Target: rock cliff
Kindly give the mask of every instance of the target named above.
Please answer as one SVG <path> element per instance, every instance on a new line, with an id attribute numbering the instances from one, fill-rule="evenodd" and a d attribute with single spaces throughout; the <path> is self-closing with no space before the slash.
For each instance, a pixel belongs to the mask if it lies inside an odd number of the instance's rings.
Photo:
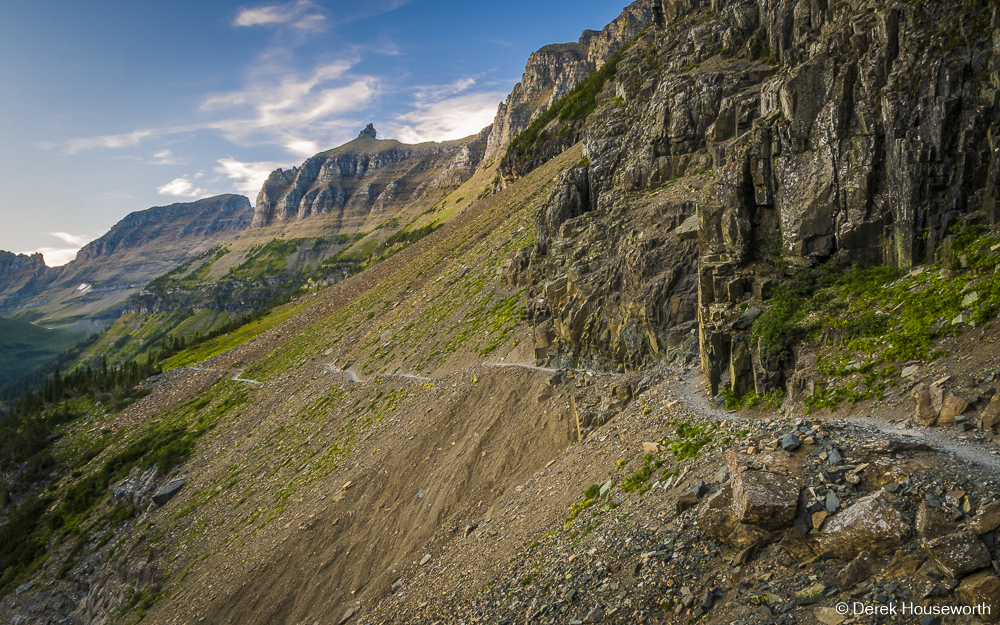
<path id="1" fill-rule="evenodd" d="M 648 0 L 637 0 L 624 9 L 620 16 L 600 31 L 588 30 L 583 32 L 578 42 L 547 45 L 530 55 L 522 79 L 499 107 L 485 151 L 483 162 L 488 163 L 503 155 L 511 141 L 539 115 L 580 81 L 602 66 L 615 52 L 634 37 L 653 17 L 653 4 Z"/>
<path id="2" fill-rule="evenodd" d="M 272 172 L 259 193 L 252 222 L 254 228 L 317 216 L 327 216 L 334 231 L 346 227 L 360 227 L 371 217 L 378 220 L 410 201 L 419 198 L 430 188 L 461 184 L 473 174 L 481 161 L 486 141 L 486 132 L 458 141 L 410 145 L 391 140 L 378 140 L 374 126 L 370 123 L 355 140 L 307 159 L 301 166 Z"/>
<path id="3" fill-rule="evenodd" d="M 583 328 L 614 325 L 621 312 L 611 312 L 606 301 L 568 298 L 562 285 L 597 278 L 595 266 L 621 265 L 627 278 L 639 279 L 648 269 L 627 266 L 629 254 L 678 259 L 671 269 L 697 278 L 697 293 L 671 282 L 651 300 L 620 290 L 617 310 L 631 310 L 638 336 L 671 335 L 673 325 L 656 326 L 662 317 L 650 314 L 678 296 L 684 310 L 696 305 L 702 366 L 714 386 L 767 393 L 783 386 L 795 366 L 794 357 L 778 361 L 762 355 L 741 317 L 749 306 L 767 309 L 769 292 L 797 272 L 820 263 L 910 265 L 938 258 L 948 247 L 953 227 L 996 220 L 1000 151 L 997 146 L 1000 31 L 996 12 L 982 3 L 827 2 L 752 0 L 664 0 L 659 7 L 662 23 L 643 32 L 625 53 L 583 131 L 586 168 L 587 187 L 576 194 L 554 194 L 548 204 L 569 206 L 549 211 L 568 226 L 550 223 L 539 229 L 540 241 L 563 229 L 556 245 L 535 247 L 532 263 L 544 277 L 536 285 L 553 317 L 555 341 L 550 353 L 585 361 L 608 357 Z M 586 235 L 591 224 L 617 216 L 621 225 L 632 228 L 643 214 L 647 231 L 669 231 L 691 214 L 696 214 L 698 255 L 673 256 L 683 248 L 680 236 L 647 238 L 639 255 L 635 243 L 591 257 L 589 247 L 625 233 Z M 642 339 L 612 359 L 622 366 L 662 358 L 662 342 Z M 645 199 L 652 193 L 675 193 L 690 190 L 667 211 L 673 221 L 663 224 Z"/>

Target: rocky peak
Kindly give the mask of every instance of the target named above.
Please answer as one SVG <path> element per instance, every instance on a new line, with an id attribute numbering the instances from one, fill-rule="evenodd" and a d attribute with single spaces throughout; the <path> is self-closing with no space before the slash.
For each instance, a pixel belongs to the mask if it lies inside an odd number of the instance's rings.
<path id="1" fill-rule="evenodd" d="M 577 43 L 551 44 L 543 47 L 530 55 L 522 78 L 498 109 L 483 159 L 484 164 L 503 154 L 512 140 L 555 101 L 600 67 L 623 45 L 632 39 L 653 17 L 652 5 L 649 0 L 637 0 L 623 10 L 620 16 L 600 31 L 585 30 Z"/>
<path id="2" fill-rule="evenodd" d="M 376 130 L 372 123 L 369 123 L 359 134 L 358 138 L 367 138 L 375 139 L 377 134 Z"/>

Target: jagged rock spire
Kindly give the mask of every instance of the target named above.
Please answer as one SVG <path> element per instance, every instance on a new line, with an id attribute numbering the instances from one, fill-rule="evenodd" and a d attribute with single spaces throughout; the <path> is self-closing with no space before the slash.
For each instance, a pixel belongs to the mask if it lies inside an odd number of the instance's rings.
<path id="1" fill-rule="evenodd" d="M 375 128 L 371 122 L 359 133 L 359 138 L 368 137 L 372 138 L 376 138 L 377 132 Z"/>

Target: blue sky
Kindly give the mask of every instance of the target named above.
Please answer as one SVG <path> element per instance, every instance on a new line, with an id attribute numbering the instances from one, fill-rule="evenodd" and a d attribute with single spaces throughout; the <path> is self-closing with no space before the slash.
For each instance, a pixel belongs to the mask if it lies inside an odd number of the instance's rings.
<path id="1" fill-rule="evenodd" d="M 0 10 L 0 199 L 4 225 L 0 232 L 0 249 L 17 252 L 43 251 L 50 265 L 68 261 L 78 247 L 102 234 L 130 211 L 229 192 L 244 193 L 253 203 L 263 177 L 274 168 L 298 165 L 308 156 L 351 140 L 370 121 L 383 137 L 409 142 L 453 139 L 472 134 L 492 122 L 498 104 L 521 77 L 528 54 L 545 44 L 576 40 L 584 28 L 600 29 L 619 14 L 623 0 L 515 0 L 499 3 L 439 0 L 293 1 L 284 3 L 71 1 L 6 2 Z"/>

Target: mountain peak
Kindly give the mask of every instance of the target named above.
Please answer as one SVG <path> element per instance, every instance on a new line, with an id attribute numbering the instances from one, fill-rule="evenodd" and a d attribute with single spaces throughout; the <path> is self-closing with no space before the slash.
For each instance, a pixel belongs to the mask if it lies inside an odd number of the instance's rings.
<path id="1" fill-rule="evenodd" d="M 372 123 L 369 123 L 359 134 L 359 138 L 369 137 L 375 139 L 377 134 L 376 130 Z"/>

